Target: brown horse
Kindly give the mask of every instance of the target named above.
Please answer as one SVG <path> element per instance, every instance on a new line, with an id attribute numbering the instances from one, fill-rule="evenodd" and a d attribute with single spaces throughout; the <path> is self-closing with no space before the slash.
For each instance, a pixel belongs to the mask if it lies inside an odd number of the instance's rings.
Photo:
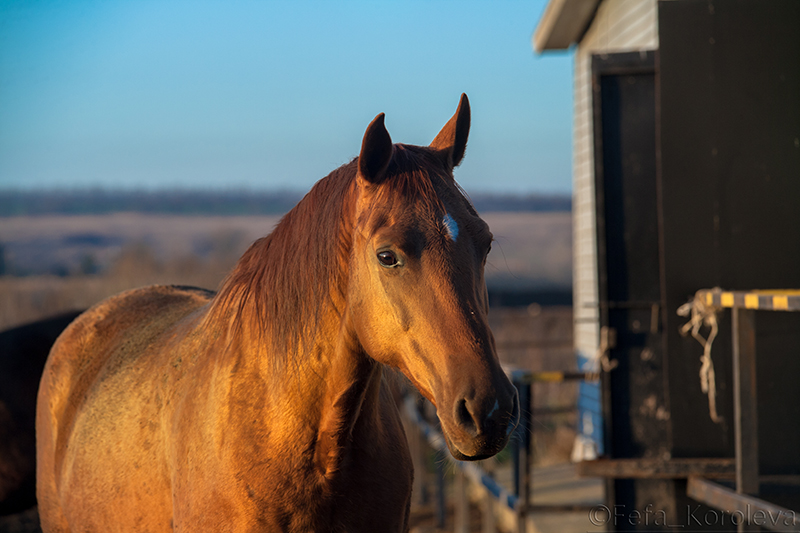
<path id="1" fill-rule="evenodd" d="M 389 388 L 385 367 L 398 368 L 435 405 L 452 454 L 463 461 L 486 458 L 502 450 L 519 417 L 516 392 L 500 368 L 487 319 L 487 297 L 482 270 L 493 236 L 455 184 L 452 171 L 464 155 L 470 121 L 469 102 L 463 94 L 457 112 L 427 148 L 392 143 L 380 113 L 367 128 L 359 157 L 322 179 L 270 234 L 250 247 L 216 294 L 195 288 L 158 286 L 127 292 L 97 305 L 77 320 L 57 341 L 43 374 L 37 411 L 38 497 L 44 531 L 407 531 L 412 468 L 398 410 Z"/>

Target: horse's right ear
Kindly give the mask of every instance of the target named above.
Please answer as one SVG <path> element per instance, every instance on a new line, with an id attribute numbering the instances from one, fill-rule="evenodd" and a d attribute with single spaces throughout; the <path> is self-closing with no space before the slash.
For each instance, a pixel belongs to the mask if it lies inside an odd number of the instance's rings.
<path id="1" fill-rule="evenodd" d="M 358 175 L 368 182 L 377 184 L 381 182 L 391 159 L 393 151 L 392 140 L 384 124 L 384 113 L 380 113 L 368 126 L 363 138 L 361 151 L 358 160 Z"/>
<path id="2" fill-rule="evenodd" d="M 471 115 L 469 102 L 466 94 L 462 93 L 458 107 L 455 113 L 434 139 L 430 145 L 434 149 L 438 150 L 444 154 L 451 169 L 459 165 L 464 155 L 470 127 L 470 117 Z"/>

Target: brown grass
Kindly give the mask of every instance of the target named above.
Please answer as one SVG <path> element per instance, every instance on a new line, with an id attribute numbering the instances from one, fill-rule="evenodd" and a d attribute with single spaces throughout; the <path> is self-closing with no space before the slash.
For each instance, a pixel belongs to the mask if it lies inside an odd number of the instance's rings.
<path id="1" fill-rule="evenodd" d="M 91 234 L 117 238 L 124 245 L 101 250 L 108 262 L 100 275 L 0 277 L 0 330 L 73 309 L 84 309 L 112 295 L 132 288 L 154 284 L 180 284 L 215 289 L 249 244 L 270 231 L 279 217 L 200 217 L 150 216 L 126 213 L 105 216 L 76 216 L 14 217 L 3 219 L 0 225 L 0 240 L 12 251 L 15 243 L 38 240 L 58 243 L 72 235 Z M 204 258 L 199 256 L 195 252 L 199 247 L 206 251 Z M 12 254 L 7 260 L 13 263 L 15 258 Z"/>
<path id="2" fill-rule="evenodd" d="M 109 296 L 127 289 L 155 283 L 193 285 L 214 289 L 250 243 L 269 232 L 280 218 L 276 216 L 217 217 L 150 215 L 119 213 L 110 215 L 74 216 L 11 217 L 0 219 L 0 242 L 6 246 L 7 262 L 14 264 L 14 250 L 27 243 L 42 242 L 43 253 L 71 254 L 73 259 L 80 258 L 81 247 L 62 245 L 70 236 L 91 234 L 114 238 L 123 244 L 91 250 L 101 267 L 101 275 L 0 277 L 0 330 L 72 309 L 86 308 Z M 571 221 L 569 213 L 489 213 L 484 215 L 497 239 L 487 265 L 487 281 L 491 284 L 518 285 L 569 285 L 571 274 Z M 196 254 L 199 248 L 205 252 L 202 258 Z"/>
<path id="3" fill-rule="evenodd" d="M 482 213 L 482 217 L 488 223 L 495 238 L 486 268 L 487 282 L 510 286 L 521 285 L 556 285 L 568 288 L 572 282 L 572 224 L 571 213 L 566 212 L 524 213 L 502 213 Z"/>

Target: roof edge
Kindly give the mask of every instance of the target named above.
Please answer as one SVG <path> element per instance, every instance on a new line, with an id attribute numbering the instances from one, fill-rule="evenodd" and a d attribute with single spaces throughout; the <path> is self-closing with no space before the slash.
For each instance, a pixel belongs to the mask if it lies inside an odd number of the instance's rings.
<path id="1" fill-rule="evenodd" d="M 585 33 L 594 17 L 601 0 L 550 0 L 547 5 L 532 38 L 532 45 L 535 52 L 539 54 L 549 50 L 562 50 L 567 49 L 574 43 L 579 42 Z"/>

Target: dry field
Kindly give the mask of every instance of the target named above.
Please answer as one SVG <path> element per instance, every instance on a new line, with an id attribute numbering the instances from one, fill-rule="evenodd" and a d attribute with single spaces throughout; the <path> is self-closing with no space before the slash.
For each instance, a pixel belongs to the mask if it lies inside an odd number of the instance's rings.
<path id="1" fill-rule="evenodd" d="M 531 212 L 519 213 L 499 212 L 482 214 L 482 218 L 488 223 L 495 238 L 486 268 L 487 283 L 508 286 L 553 286 L 570 287 L 572 282 L 572 225 L 571 212 Z"/>
<path id="2" fill-rule="evenodd" d="M 0 330 L 68 310 L 85 308 L 102 299 L 126 289 L 154 283 L 192 285 L 215 289 L 248 245 L 271 230 L 280 217 L 227 217 L 157 216 L 128 213 L 97 216 L 0 217 L 0 236 L 6 272 L 29 275 L 0 275 Z M 569 213 L 486 213 L 483 218 L 490 224 L 496 240 L 486 268 L 487 283 L 505 286 L 534 287 L 568 286 L 571 278 L 571 221 Z"/>
<path id="3" fill-rule="evenodd" d="M 269 232 L 278 221 L 278 217 L 202 217 L 150 216 L 126 213 L 104 216 L 67 216 L 13 217 L 0 219 L 0 242 L 4 244 L 7 270 L 50 271 L 58 267 L 68 275 L 44 274 L 0 277 L 0 330 L 67 310 L 86 308 L 107 297 L 127 289 L 153 284 L 172 284 L 191 285 L 215 289 L 250 243 Z M 97 274 L 80 273 L 81 264 L 88 257 L 97 267 Z"/>

